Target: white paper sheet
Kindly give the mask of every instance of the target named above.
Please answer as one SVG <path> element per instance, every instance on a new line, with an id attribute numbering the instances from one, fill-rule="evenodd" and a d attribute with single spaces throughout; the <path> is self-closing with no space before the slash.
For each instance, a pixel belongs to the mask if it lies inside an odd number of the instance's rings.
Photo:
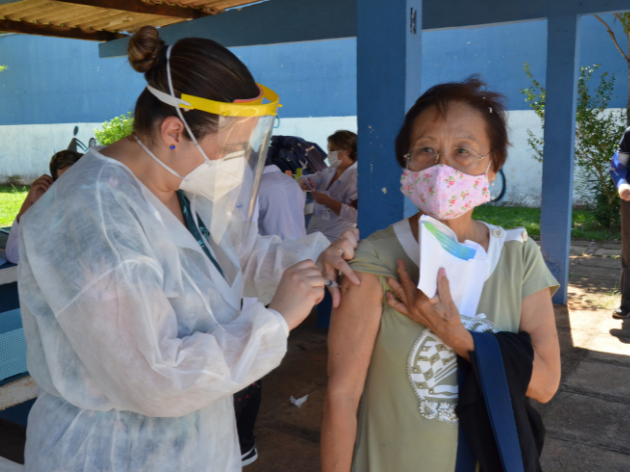
<path id="1" fill-rule="evenodd" d="M 305 403 L 308 398 L 309 395 L 308 394 L 298 399 L 295 399 L 292 395 L 290 398 L 290 402 L 299 408 Z"/>
<path id="2" fill-rule="evenodd" d="M 437 277 L 440 268 L 444 268 L 450 283 L 451 294 L 454 302 L 462 315 L 473 317 L 477 314 L 477 307 L 489 268 L 489 259 L 485 250 L 479 244 L 467 240 L 462 244 L 458 242 L 455 233 L 449 228 L 433 218 L 423 215 L 420 221 L 421 238 L 420 257 L 420 277 L 418 288 L 431 298 L 437 294 Z M 436 236 L 437 231 L 443 234 Z"/>

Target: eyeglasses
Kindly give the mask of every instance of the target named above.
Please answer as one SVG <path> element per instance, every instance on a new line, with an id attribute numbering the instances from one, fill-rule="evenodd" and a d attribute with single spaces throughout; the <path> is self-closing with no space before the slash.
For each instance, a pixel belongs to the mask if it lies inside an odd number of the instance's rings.
<path id="1" fill-rule="evenodd" d="M 463 146 L 456 146 L 451 149 L 450 153 L 442 153 L 430 147 L 420 147 L 412 149 L 409 153 L 403 156 L 407 161 L 407 166 L 409 170 L 418 171 L 424 170 L 435 165 L 439 162 L 440 155 L 443 155 L 447 161 L 450 157 L 460 166 L 466 167 L 488 156 L 490 152 L 482 156 L 478 152 L 471 148 Z"/>

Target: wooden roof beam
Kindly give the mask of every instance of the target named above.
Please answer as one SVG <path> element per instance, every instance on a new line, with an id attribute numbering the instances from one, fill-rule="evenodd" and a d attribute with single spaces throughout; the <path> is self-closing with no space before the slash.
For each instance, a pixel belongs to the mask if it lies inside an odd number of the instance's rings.
<path id="1" fill-rule="evenodd" d="M 127 37 L 127 35 L 117 33 L 113 33 L 105 31 L 90 31 L 73 28 L 64 27 L 34 23 L 6 20 L 0 19 L 0 31 L 3 32 L 35 35 L 73 39 L 97 41 L 107 41 Z"/>
<path id="2" fill-rule="evenodd" d="M 57 2 L 115 10 L 137 13 L 187 19 L 196 19 L 211 15 L 212 13 L 206 12 L 198 9 L 159 4 L 153 4 L 144 2 L 140 0 L 55 0 Z"/>

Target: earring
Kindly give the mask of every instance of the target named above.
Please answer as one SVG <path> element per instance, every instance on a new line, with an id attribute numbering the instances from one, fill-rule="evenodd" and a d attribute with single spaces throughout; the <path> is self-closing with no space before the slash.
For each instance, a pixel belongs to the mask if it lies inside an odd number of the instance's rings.
<path id="1" fill-rule="evenodd" d="M 176 149 L 175 148 L 175 145 L 171 145 L 170 148 L 172 150 Z"/>

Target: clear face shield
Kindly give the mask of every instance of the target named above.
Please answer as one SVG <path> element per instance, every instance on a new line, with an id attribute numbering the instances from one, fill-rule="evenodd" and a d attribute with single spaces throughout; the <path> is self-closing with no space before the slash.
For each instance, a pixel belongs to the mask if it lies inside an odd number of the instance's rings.
<path id="1" fill-rule="evenodd" d="M 217 159 L 210 164 L 215 170 L 207 183 L 212 195 L 209 199 L 212 203 L 212 219 L 208 229 L 217 243 L 232 220 L 250 221 L 253 217 L 261 178 L 264 168 L 275 119 L 275 116 L 243 117 L 221 116 L 219 120 L 219 130 L 217 134 Z"/>
<path id="2" fill-rule="evenodd" d="M 204 162 L 185 176 L 179 176 L 158 159 L 136 138 L 140 145 L 155 159 L 168 170 L 182 178 L 180 188 L 189 194 L 203 197 L 211 203 L 211 221 L 204 221 L 213 239 L 218 245 L 233 221 L 251 220 L 254 212 L 259 185 L 267 155 L 270 140 L 279 104 L 279 98 L 276 93 L 259 84 L 260 95 L 256 98 L 243 100 L 236 100 L 232 103 L 214 101 L 182 93 L 180 98 L 176 98 L 172 85 L 170 66 L 170 58 L 171 46 L 167 52 L 167 71 L 170 95 L 147 85 L 147 89 L 161 101 L 175 107 L 192 140 L 204 158 Z M 199 110 L 218 115 L 218 131 L 204 142 L 208 155 L 196 140 L 185 119 L 185 110 Z"/>

